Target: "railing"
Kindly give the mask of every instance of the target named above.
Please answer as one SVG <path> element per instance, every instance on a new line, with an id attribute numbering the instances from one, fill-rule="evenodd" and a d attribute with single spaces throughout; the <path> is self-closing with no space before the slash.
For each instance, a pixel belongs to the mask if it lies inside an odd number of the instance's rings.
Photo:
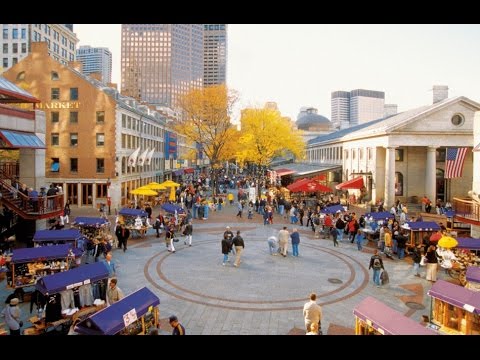
<path id="1" fill-rule="evenodd" d="M 0 179 L 0 192 L 2 205 L 3 204 L 23 218 L 33 220 L 55 217 L 61 214 L 63 210 L 63 195 L 39 196 L 35 198 L 27 196 L 8 183 L 10 182 L 4 179 Z"/>
<path id="2" fill-rule="evenodd" d="M 12 180 L 16 177 L 19 176 L 19 163 L 17 162 L 3 162 L 1 163 L 0 164 L 0 176 L 3 178 L 7 178 L 11 180 Z"/>
<path id="3" fill-rule="evenodd" d="M 466 199 L 454 198 L 453 201 L 453 208 L 455 211 L 455 216 L 464 219 L 466 222 L 475 224 L 476 223 L 480 224 L 480 203 L 470 199 Z"/>

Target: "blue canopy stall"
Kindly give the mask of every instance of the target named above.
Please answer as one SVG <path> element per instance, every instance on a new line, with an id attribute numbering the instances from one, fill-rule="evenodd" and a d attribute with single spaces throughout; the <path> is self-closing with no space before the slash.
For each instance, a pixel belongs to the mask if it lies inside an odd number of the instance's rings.
<path id="1" fill-rule="evenodd" d="M 453 334 L 480 335 L 480 325 L 479 321 L 480 311 L 480 292 L 474 291 L 452 283 L 441 280 L 438 280 L 427 293 L 432 298 L 431 319 L 432 323 L 438 326 L 441 333 Z"/>
<path id="2" fill-rule="evenodd" d="M 139 209 L 126 208 L 122 208 L 119 212 L 120 215 L 127 216 L 135 217 L 138 216 L 143 217 L 147 217 L 147 213 L 143 210 Z"/>
<path id="3" fill-rule="evenodd" d="M 419 222 L 406 222 L 402 227 L 403 229 L 410 230 L 410 235 L 407 243 L 407 247 L 414 247 L 422 243 L 422 240 L 425 235 L 428 235 L 429 239 L 432 233 L 440 230 L 442 228 L 436 222 L 428 221 L 421 221 Z"/>
<path id="4" fill-rule="evenodd" d="M 468 266 L 466 272 L 466 280 L 467 282 L 465 286 L 467 288 L 474 291 L 480 291 L 480 267 L 478 266 Z"/>
<path id="5" fill-rule="evenodd" d="M 176 210 L 177 214 L 184 214 L 185 212 L 186 211 L 182 208 L 173 204 L 166 203 L 161 206 L 166 212 L 173 214 L 174 214 Z"/>
<path id="6" fill-rule="evenodd" d="M 354 308 L 353 313 L 355 317 L 355 335 L 368 335 L 372 334 L 377 335 L 435 335 L 435 332 L 423 326 L 414 320 L 397 311 L 392 309 L 380 301 L 372 297 L 367 297 L 359 304 Z"/>
<path id="7" fill-rule="evenodd" d="M 79 230 L 75 229 L 69 229 L 67 230 L 39 230 L 34 234 L 33 241 L 35 246 L 42 246 L 52 244 L 69 244 L 72 248 L 77 247 L 83 250 L 83 243 L 84 237 Z"/>
<path id="8" fill-rule="evenodd" d="M 108 278 L 109 272 L 104 262 L 97 262 L 72 269 L 66 272 L 62 272 L 51 275 L 45 276 L 38 280 L 36 284 L 36 289 L 40 291 L 42 294 L 47 295 L 53 294 L 79 286 L 87 284 L 93 283 L 99 280 Z"/>
<path id="9" fill-rule="evenodd" d="M 30 248 L 14 249 L 11 261 L 11 280 L 6 283 L 13 288 L 35 285 L 36 281 L 42 276 L 47 275 L 47 272 L 61 271 L 68 270 L 69 266 L 68 258 L 74 256 L 70 247 L 67 243 L 54 246 L 45 246 Z"/>
<path id="10" fill-rule="evenodd" d="M 100 238 L 104 238 L 108 241 L 113 242 L 113 238 L 110 234 L 110 223 L 107 219 L 96 217 L 76 217 L 72 223 L 85 238 L 88 241 L 94 242 Z M 81 245 L 86 245 L 86 243 Z"/>
<path id="11" fill-rule="evenodd" d="M 127 335 L 146 334 L 150 327 L 158 327 L 159 319 L 159 315 L 158 306 L 160 302 L 159 298 L 150 290 L 146 286 L 125 297 L 119 301 L 102 310 L 82 321 L 75 327 L 75 331 L 81 334 L 90 335 L 108 335 L 123 334 Z"/>
<path id="12" fill-rule="evenodd" d="M 395 218 L 395 216 L 389 212 L 371 212 L 373 213 L 369 213 L 365 214 L 365 218 L 371 218 L 375 221 L 386 220 Z"/>
<path id="13" fill-rule="evenodd" d="M 334 214 L 338 211 L 342 212 L 346 211 L 343 205 L 338 204 L 340 205 L 336 205 L 328 206 L 320 210 L 321 213 L 328 214 Z"/>
<path id="14" fill-rule="evenodd" d="M 460 237 L 456 239 L 458 243 L 457 248 L 463 249 L 476 250 L 480 250 L 480 239 L 474 238 L 462 238 Z"/>
<path id="15" fill-rule="evenodd" d="M 76 217 L 74 221 L 73 222 L 74 225 L 89 227 L 94 227 L 99 228 L 103 226 L 108 225 L 110 224 L 108 220 L 103 218 L 91 217 Z"/>

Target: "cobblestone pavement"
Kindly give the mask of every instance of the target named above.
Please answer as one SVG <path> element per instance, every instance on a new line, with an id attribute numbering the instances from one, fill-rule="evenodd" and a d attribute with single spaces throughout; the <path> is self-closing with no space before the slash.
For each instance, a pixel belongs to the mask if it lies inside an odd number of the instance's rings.
<path id="1" fill-rule="evenodd" d="M 287 257 L 270 256 L 266 239 L 286 225 L 290 231 L 294 226 L 276 214 L 273 225 L 264 226 L 261 216 L 255 213 L 253 220 L 236 218 L 236 205 L 227 205 L 222 211 L 210 212 L 207 220 L 193 219 L 193 247 L 185 246 L 183 236 L 176 244 L 176 253 L 167 252 L 163 236 L 157 239 L 152 230 L 143 238 L 130 239 L 126 253 L 116 248 L 113 252 L 113 259 L 116 263 L 120 288 L 127 294 L 146 285 L 160 297 L 161 333 L 168 334 L 172 331 L 165 319 L 175 313 L 189 334 L 304 334 L 304 324 L 302 310 L 310 292 L 316 292 L 323 309 L 322 327 L 324 334 L 352 334 L 354 325 L 353 308 L 366 296 L 373 296 L 393 308 L 420 322 L 423 315 L 429 315 L 430 300 L 426 294 L 431 282 L 413 276 L 410 260 L 383 260 L 390 277 L 390 284 L 377 288 L 372 283 L 372 271 L 367 269 L 373 249 L 366 246 L 363 251 L 358 251 L 357 246 L 344 240 L 339 247 L 333 247 L 332 240 L 315 238 L 313 232 L 305 227 L 298 226 L 301 236 L 298 258 L 291 256 L 291 243 Z M 246 243 L 240 267 L 233 267 L 233 259 L 223 267 L 220 240 L 227 224 L 231 226 L 233 232 L 239 229 Z M 92 209 L 72 209 L 72 216 L 97 216 L 98 212 Z M 6 297 L 12 290 L 6 290 L 6 284 L 3 280 L 0 284 L 0 300 L 3 306 Z M 417 310 L 407 307 L 407 302 L 423 305 L 425 309 Z M 30 316 L 28 304 L 21 304 L 25 320 Z M 439 271 L 439 279 L 446 275 Z M 155 208 L 154 215 L 158 214 L 159 208 Z"/>

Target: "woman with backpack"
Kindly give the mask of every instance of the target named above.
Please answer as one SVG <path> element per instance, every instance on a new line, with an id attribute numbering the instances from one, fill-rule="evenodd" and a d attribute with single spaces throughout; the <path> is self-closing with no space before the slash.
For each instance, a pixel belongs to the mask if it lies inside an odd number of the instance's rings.
<path id="1" fill-rule="evenodd" d="M 369 269 L 373 268 L 373 280 L 377 287 L 380 287 L 381 284 L 380 279 L 381 270 L 384 269 L 383 262 L 381 258 L 378 253 L 378 250 L 375 250 L 373 255 L 370 260 Z"/>

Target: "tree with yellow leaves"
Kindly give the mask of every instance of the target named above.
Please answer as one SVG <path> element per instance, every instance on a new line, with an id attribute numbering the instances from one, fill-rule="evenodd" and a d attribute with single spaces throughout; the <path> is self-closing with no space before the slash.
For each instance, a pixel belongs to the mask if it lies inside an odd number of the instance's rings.
<path id="1" fill-rule="evenodd" d="M 282 117 L 278 110 L 266 108 L 258 109 L 243 109 L 241 119 L 241 135 L 239 139 L 239 146 L 241 149 L 237 154 L 237 160 L 242 164 L 250 162 L 262 167 L 266 167 L 270 164 L 274 157 L 283 156 L 290 152 L 297 158 L 303 158 L 304 154 L 304 142 L 301 136 L 301 132 L 293 129 L 292 124 L 288 118 Z"/>
<path id="2" fill-rule="evenodd" d="M 178 104 L 183 111 L 183 118 L 179 120 L 175 128 L 178 133 L 185 135 L 188 139 L 197 143 L 200 145 L 214 170 L 219 168 L 222 162 L 230 157 L 232 152 L 230 148 L 238 136 L 235 127 L 231 125 L 230 118 L 232 109 L 238 98 L 237 94 L 223 85 L 216 85 L 192 90 L 180 98 Z"/>

